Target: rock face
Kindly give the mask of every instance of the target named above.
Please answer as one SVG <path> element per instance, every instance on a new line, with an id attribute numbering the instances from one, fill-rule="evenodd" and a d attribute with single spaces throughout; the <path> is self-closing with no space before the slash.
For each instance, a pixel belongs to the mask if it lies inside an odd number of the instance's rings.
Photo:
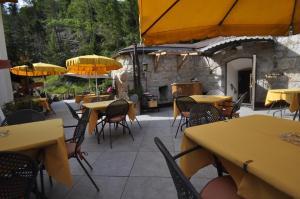
<path id="1" fill-rule="evenodd" d="M 228 46 L 220 51 L 216 52 L 209 57 L 194 55 L 190 55 L 184 58 L 179 52 L 157 56 L 152 54 L 139 54 L 139 62 L 148 65 L 147 71 L 141 71 L 141 79 L 144 90 L 158 96 L 160 102 L 172 102 L 171 87 L 171 83 L 180 83 L 189 82 L 193 79 L 201 82 L 203 86 L 203 91 L 218 90 L 226 94 L 226 72 L 227 63 L 233 60 L 241 58 L 248 58 L 252 59 L 253 55 L 256 55 L 256 102 L 263 103 L 268 89 L 273 88 L 283 88 L 300 87 L 300 34 L 288 37 L 282 37 L 274 38 L 274 42 L 246 42 L 239 44 L 239 47 L 233 46 Z M 127 81 L 121 81 L 117 84 L 118 90 L 126 93 L 133 88 L 133 70 L 132 59 L 129 53 L 118 55 L 117 60 L 123 64 L 123 70 L 127 72 Z"/>

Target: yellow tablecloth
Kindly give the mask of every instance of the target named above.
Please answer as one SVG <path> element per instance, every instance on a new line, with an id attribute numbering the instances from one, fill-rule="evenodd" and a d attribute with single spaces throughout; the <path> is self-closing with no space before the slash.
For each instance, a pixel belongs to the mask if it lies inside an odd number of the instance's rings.
<path id="1" fill-rule="evenodd" d="M 72 176 L 70 171 L 66 148 L 64 138 L 63 124 L 61 119 L 55 119 L 38 122 L 28 123 L 24 124 L 0 127 L 0 132 L 5 132 L 3 131 L 9 130 L 8 136 L 4 137 L 0 137 L 0 151 L 15 151 L 22 152 L 30 150 L 44 150 L 45 155 L 44 160 L 45 167 L 49 175 L 59 182 L 60 182 L 70 187 L 72 186 Z"/>
<path id="2" fill-rule="evenodd" d="M 232 98 L 231 96 L 227 96 L 211 95 L 193 95 L 189 97 L 192 97 L 196 102 L 201 103 L 208 103 L 212 104 L 217 107 L 224 104 L 224 103 L 228 103 L 229 104 L 225 104 L 229 107 L 229 105 L 232 105 Z M 176 105 L 176 103 L 174 100 L 173 107 L 173 117 L 176 118 L 180 113 Z"/>
<path id="3" fill-rule="evenodd" d="M 92 103 L 84 103 L 83 106 L 87 108 L 91 109 L 91 113 L 89 121 L 88 130 L 89 133 L 92 134 L 94 129 L 96 128 L 97 122 L 99 118 L 98 117 L 98 111 L 105 111 L 107 107 L 110 103 L 114 101 L 115 100 L 110 100 L 108 101 L 104 101 Z M 130 101 L 128 101 L 129 105 L 129 109 L 128 114 L 129 119 L 133 121 L 135 119 L 136 115 L 136 109 L 134 108 L 134 104 Z"/>
<path id="4" fill-rule="evenodd" d="M 257 115 L 255 116 L 249 116 L 227 121 L 223 121 L 210 124 L 187 128 L 182 141 L 181 150 L 185 150 L 190 148 L 195 145 L 199 145 L 205 148 L 187 155 L 180 159 L 180 166 L 187 177 L 191 176 L 201 168 L 208 164 L 212 163 L 212 152 L 218 156 L 226 169 L 233 178 L 238 188 L 238 194 L 247 199 L 255 198 L 270 199 L 300 198 L 300 188 L 299 190 L 300 178 L 299 168 L 300 162 L 300 146 L 291 144 L 281 139 L 280 135 L 287 132 L 296 132 L 300 133 L 300 123 L 294 121 L 275 118 L 268 116 Z M 246 173 L 242 168 L 244 163 L 249 160 L 253 161 L 249 165 Z"/>
<path id="5" fill-rule="evenodd" d="M 83 103 L 88 103 L 92 102 L 93 98 L 94 99 L 100 98 L 100 102 L 101 101 L 109 100 L 110 96 L 111 95 L 98 95 L 100 96 L 92 95 L 87 95 L 89 96 L 85 96 L 83 99 Z"/>
<path id="6" fill-rule="evenodd" d="M 80 103 L 83 99 L 84 97 L 89 96 L 94 96 L 97 94 L 92 93 L 91 94 L 81 95 L 76 95 L 75 97 L 75 101 L 76 103 Z"/>
<path id="7" fill-rule="evenodd" d="M 289 109 L 292 112 L 299 110 L 299 100 L 300 100 L 298 95 L 300 94 L 300 88 L 292 88 L 290 89 L 273 89 L 268 91 L 265 103 L 266 106 L 271 104 L 279 100 L 283 100 L 290 104 Z"/>

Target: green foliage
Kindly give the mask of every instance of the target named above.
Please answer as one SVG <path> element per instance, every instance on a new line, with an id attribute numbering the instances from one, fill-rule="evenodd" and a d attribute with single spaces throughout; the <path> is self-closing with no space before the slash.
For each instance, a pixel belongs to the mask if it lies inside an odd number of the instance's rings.
<path id="1" fill-rule="evenodd" d="M 112 86 L 112 80 L 110 79 L 104 79 L 104 80 L 98 87 L 98 88 L 100 92 L 101 93 L 105 93 L 108 87 Z"/>
<path id="2" fill-rule="evenodd" d="M 76 56 L 86 54 L 96 54 L 110 56 L 118 50 L 139 41 L 139 36 L 137 6 L 137 0 L 71 0 L 26 0 L 30 5 L 20 8 L 13 4 L 7 4 L 2 8 L 8 56 L 13 65 L 23 64 L 25 59 L 32 62 L 47 62 L 64 66 L 66 59 Z"/>

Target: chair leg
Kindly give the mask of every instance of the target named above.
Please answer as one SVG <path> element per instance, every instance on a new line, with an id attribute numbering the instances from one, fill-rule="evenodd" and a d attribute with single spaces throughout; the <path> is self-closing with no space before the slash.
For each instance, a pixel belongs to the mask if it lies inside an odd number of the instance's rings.
<path id="1" fill-rule="evenodd" d="M 53 181 L 51 176 L 49 176 L 49 178 L 50 186 L 53 187 Z"/>
<path id="2" fill-rule="evenodd" d="M 126 120 L 124 120 L 124 124 L 126 125 L 125 128 L 127 128 L 130 136 L 131 136 L 133 141 L 134 141 L 134 138 L 132 134 L 128 124 Z"/>
<path id="3" fill-rule="evenodd" d="M 173 127 L 176 121 L 176 118 L 174 118 L 171 126 Z"/>
<path id="4" fill-rule="evenodd" d="M 112 143 L 111 130 L 111 123 L 109 123 L 109 132 L 110 146 L 112 150 Z"/>
<path id="5" fill-rule="evenodd" d="M 92 171 L 93 169 L 93 168 L 90 163 L 86 160 L 86 159 L 82 154 L 82 158 L 89 167 Z"/>
<path id="6" fill-rule="evenodd" d="M 98 144 L 100 144 L 100 138 L 102 132 L 103 134 L 103 141 L 104 139 L 104 129 L 106 122 L 106 120 L 102 125 L 101 131 L 99 132 L 97 136 Z"/>
<path id="7" fill-rule="evenodd" d="M 181 122 L 183 118 L 181 117 L 183 116 L 181 116 L 178 127 L 176 132 L 175 137 L 176 139 L 180 126 L 181 126 Z"/>
<path id="8" fill-rule="evenodd" d="M 121 125 L 123 128 L 122 127 L 123 133 L 124 136 L 125 134 L 125 126 L 124 121 L 121 121 Z"/>
<path id="9" fill-rule="evenodd" d="M 136 117 L 136 120 L 140 128 L 142 128 L 142 126 L 140 124 L 138 119 Z M 131 121 L 131 120 L 130 119 L 130 121 Z"/>
<path id="10" fill-rule="evenodd" d="M 43 175 L 43 168 L 40 168 L 40 177 L 41 189 L 41 193 L 44 197 L 45 195 L 44 180 Z"/>
<path id="11" fill-rule="evenodd" d="M 299 111 L 300 110 L 297 110 L 294 115 L 293 120 L 295 120 Z M 300 115 L 300 114 L 299 113 L 299 115 Z"/>
<path id="12" fill-rule="evenodd" d="M 83 169 L 88 177 L 95 187 L 98 192 L 99 192 L 99 188 L 95 182 L 86 169 L 80 160 L 79 157 L 75 156 L 75 157 L 79 163 L 80 165 Z"/>

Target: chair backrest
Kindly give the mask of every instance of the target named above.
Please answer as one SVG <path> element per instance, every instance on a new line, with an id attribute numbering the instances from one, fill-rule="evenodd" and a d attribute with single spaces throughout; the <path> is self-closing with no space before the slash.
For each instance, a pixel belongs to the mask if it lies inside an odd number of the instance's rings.
<path id="1" fill-rule="evenodd" d="M 12 125 L 26 123 L 34 122 L 38 121 L 42 121 L 46 119 L 44 115 L 41 113 L 31 109 L 22 109 L 24 110 L 19 110 L 15 112 L 14 112 L 6 117 L 6 124 L 8 125 Z"/>
<path id="2" fill-rule="evenodd" d="M 129 97 L 130 101 L 131 101 L 135 104 L 137 104 L 139 100 L 139 98 L 137 94 L 134 94 Z"/>
<path id="3" fill-rule="evenodd" d="M 114 101 L 108 105 L 108 106 L 105 112 L 106 116 L 108 119 L 111 118 L 118 116 L 126 116 L 128 112 L 129 108 L 129 103 L 124 99 L 121 99 Z"/>
<path id="4" fill-rule="evenodd" d="M 161 141 L 159 138 L 155 137 L 154 140 L 155 143 L 163 155 L 165 159 L 172 177 L 174 183 L 176 188 L 177 192 L 178 199 L 199 199 L 199 194 L 190 182 L 185 176 L 175 161 L 175 160 L 165 146 Z"/>
<path id="5" fill-rule="evenodd" d="M 194 105 L 198 103 L 192 98 L 188 96 L 179 96 L 181 97 L 177 97 L 175 103 L 176 101 L 176 105 L 180 112 L 189 112 L 190 110 L 193 106 Z"/>
<path id="6" fill-rule="evenodd" d="M 11 152 L 0 152 L 0 198 L 7 199 L 25 198 L 25 199 L 29 198 L 30 193 L 32 190 L 34 185 L 38 170 L 37 164 L 29 157 L 25 155 Z"/>
<path id="7" fill-rule="evenodd" d="M 77 120 L 79 120 L 80 119 L 77 113 L 76 112 L 69 103 L 65 102 L 66 105 L 71 113 L 73 118 Z"/>
<path id="8" fill-rule="evenodd" d="M 205 103 L 200 103 L 196 104 L 191 108 L 189 122 L 191 126 L 194 126 L 204 124 L 211 123 L 224 120 L 224 118 L 221 111 L 217 108 L 211 104 Z"/>
<path id="9" fill-rule="evenodd" d="M 78 121 L 78 123 L 74 131 L 73 138 L 72 138 L 74 143 L 76 143 L 76 145 L 75 152 L 80 147 L 84 140 L 86 128 L 89 121 L 90 113 L 91 113 L 90 109 L 85 109 L 85 110 L 82 115 L 82 116 Z"/>
<path id="10" fill-rule="evenodd" d="M 233 106 L 233 108 L 231 114 L 235 113 L 240 110 L 240 108 L 247 95 L 247 92 L 243 93 Z"/>

